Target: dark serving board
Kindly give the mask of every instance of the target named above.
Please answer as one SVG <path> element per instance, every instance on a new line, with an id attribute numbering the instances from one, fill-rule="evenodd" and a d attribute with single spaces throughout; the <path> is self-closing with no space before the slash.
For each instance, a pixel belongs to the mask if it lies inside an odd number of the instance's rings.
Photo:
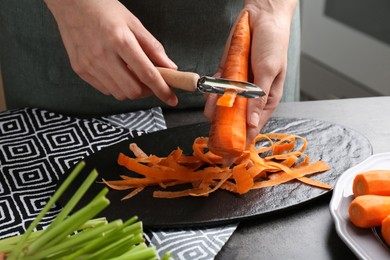
<path id="1" fill-rule="evenodd" d="M 243 195 L 238 195 L 219 190 L 206 197 L 188 197 L 172 199 L 158 199 L 152 197 L 152 192 L 159 188 L 149 187 L 129 200 L 123 201 L 120 200 L 131 191 L 120 191 L 110 190 L 107 196 L 112 203 L 100 214 L 110 220 L 121 218 L 125 220 L 136 215 L 143 223 L 146 228 L 167 228 L 201 226 L 207 226 L 232 222 L 263 216 L 291 208 L 319 197 L 329 192 L 325 190 L 308 186 L 294 181 L 283 185 L 251 191 Z M 338 177 L 346 170 L 362 161 L 372 154 L 372 146 L 366 138 L 352 129 L 322 121 L 307 119 L 277 118 L 271 118 L 261 132 L 265 133 L 270 132 L 289 133 L 303 136 L 308 140 L 308 147 L 306 152 L 310 157 L 312 162 L 322 160 L 328 163 L 331 168 L 330 171 L 311 177 L 334 186 Z M 129 173 L 126 169 L 117 165 L 116 161 L 119 151 L 132 156 L 128 148 L 130 142 L 135 142 L 148 154 L 164 156 L 179 146 L 186 154 L 191 154 L 194 138 L 201 136 L 208 136 L 209 127 L 208 123 L 197 124 L 169 129 L 148 134 L 125 141 L 103 149 L 85 159 L 87 165 L 80 176 L 61 198 L 59 202 L 62 206 L 67 202 L 89 172 L 95 167 L 99 173 L 99 179 L 113 180 L 119 179 L 119 175 Z M 96 182 L 87 193 L 81 205 L 92 199 L 105 185 Z M 65 173 L 59 183 L 69 174 Z"/>

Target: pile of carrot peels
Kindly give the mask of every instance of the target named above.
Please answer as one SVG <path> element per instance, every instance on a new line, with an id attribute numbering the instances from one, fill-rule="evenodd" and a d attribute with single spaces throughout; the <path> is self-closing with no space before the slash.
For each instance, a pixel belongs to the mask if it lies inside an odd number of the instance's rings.
<path id="1" fill-rule="evenodd" d="M 133 172 L 135 176 L 120 175 L 120 180 L 102 180 L 106 185 L 115 190 L 123 190 L 132 189 L 131 193 L 125 196 L 122 200 L 131 198 L 148 186 L 159 186 L 162 190 L 154 191 L 153 196 L 157 198 L 175 198 L 187 196 L 206 196 L 219 189 L 239 194 L 245 194 L 251 190 L 274 186 L 296 180 L 308 185 L 324 189 L 331 189 L 331 185 L 309 178 L 308 175 L 320 173 L 330 170 L 329 166 L 323 161 L 311 163 L 309 158 L 304 152 L 307 146 L 307 140 L 301 136 L 286 134 L 270 133 L 268 134 L 258 134 L 241 156 L 236 159 L 232 166 L 222 166 L 222 157 L 216 155 L 208 150 L 208 137 L 199 137 L 195 139 L 192 146 L 193 150 L 193 155 L 185 155 L 179 147 L 171 152 L 167 157 L 159 157 L 155 155 L 148 155 L 139 147 L 135 143 L 131 143 L 129 148 L 134 153 L 134 157 L 130 157 L 120 152 L 117 163 Z M 171 191 L 169 187 L 182 185 L 189 184 L 185 189 Z"/>

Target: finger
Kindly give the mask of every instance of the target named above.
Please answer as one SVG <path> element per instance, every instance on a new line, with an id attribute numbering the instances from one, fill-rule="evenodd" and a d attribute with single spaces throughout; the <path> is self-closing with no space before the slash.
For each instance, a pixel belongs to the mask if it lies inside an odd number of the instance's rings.
<path id="1" fill-rule="evenodd" d="M 266 95 L 259 98 L 250 99 L 248 100 L 247 117 L 247 122 L 248 128 L 253 128 L 259 130 L 262 126 L 261 122 L 263 122 L 263 111 L 267 104 L 271 89 L 273 78 L 273 76 L 265 76 L 266 74 L 263 75 L 254 79 L 254 83 L 262 88 L 266 94 Z"/>
<path id="2" fill-rule="evenodd" d="M 133 34 L 128 34 L 126 43 L 124 47 L 119 49 L 119 54 L 126 64 L 131 65 L 132 70 L 139 80 L 145 85 L 152 90 L 153 93 L 162 101 L 171 106 L 176 106 L 178 102 L 177 97 L 171 89 L 166 83 L 158 71 L 143 51 L 143 50 L 136 40 Z"/>
<path id="3" fill-rule="evenodd" d="M 166 67 L 168 68 L 177 69 L 178 67 L 167 55 L 163 46 L 149 31 L 145 29 L 139 21 L 137 30 L 133 30 L 135 36 L 145 53 L 156 66 Z M 130 28 L 134 26 L 133 23 Z"/>
<path id="4" fill-rule="evenodd" d="M 247 107 L 247 144 L 252 141 L 255 137 L 260 131 L 260 130 L 264 125 L 268 119 L 267 114 L 263 112 L 269 100 L 271 90 L 274 77 L 274 73 L 268 74 L 264 73 L 259 76 L 254 78 L 254 83 L 259 86 L 265 91 L 266 95 L 262 97 L 254 99 L 249 99 Z"/>
<path id="5" fill-rule="evenodd" d="M 134 73 L 131 68 L 130 69 L 118 55 L 112 55 L 107 57 L 106 63 L 111 65 L 107 68 L 108 74 L 112 77 L 115 82 L 115 84 L 122 93 L 125 98 L 133 100 L 134 99 L 143 98 L 152 95 L 153 93 L 146 85 L 139 81 L 137 77 Z"/>
<path id="6" fill-rule="evenodd" d="M 82 66 L 89 69 L 89 74 L 94 75 L 109 92 L 112 95 L 118 100 L 143 98 L 152 94 L 152 91 L 138 80 L 137 76 L 129 70 L 123 60 L 114 52 L 112 52 L 102 49 L 98 52 L 94 52 L 99 54 L 97 59 L 95 56 L 84 58 Z M 89 61 L 93 60 L 93 62 Z"/>
<path id="7" fill-rule="evenodd" d="M 221 70 L 217 70 L 217 71 L 213 76 L 213 77 L 218 78 L 222 77 L 222 71 Z"/>
<path id="8" fill-rule="evenodd" d="M 142 98 L 150 96 L 154 94 L 150 88 L 146 85 L 141 82 L 136 75 L 133 70 L 130 66 L 125 64 L 124 66 L 126 67 L 127 72 L 131 77 L 131 86 L 138 86 L 136 87 L 140 89 L 137 89 L 137 96 L 135 97 L 132 96 L 134 90 L 131 87 L 131 93 L 129 98 L 132 99 L 138 98 Z"/>
<path id="9" fill-rule="evenodd" d="M 266 105 L 263 110 L 259 113 L 260 117 L 258 119 L 258 124 L 257 126 L 253 125 L 248 125 L 247 130 L 247 144 L 249 144 L 259 133 L 261 129 L 265 126 L 272 114 L 274 110 L 274 108 L 271 109 Z"/>
<path id="10" fill-rule="evenodd" d="M 269 95 L 268 94 L 267 102 L 265 106 L 262 111 L 259 123 L 259 129 L 263 128 L 277 107 L 281 99 L 283 92 L 283 83 L 275 83 L 272 87 L 273 89 Z"/>
<path id="11" fill-rule="evenodd" d="M 253 83 L 262 88 L 267 95 L 257 99 L 250 99 L 248 103 L 247 118 L 248 119 L 247 123 L 249 127 L 261 129 L 264 125 L 267 119 L 263 113 L 263 110 L 266 109 L 267 104 L 273 104 L 271 101 L 273 100 L 279 91 L 282 91 L 278 85 L 283 84 L 279 75 L 281 74 L 280 67 L 278 63 L 272 63 L 272 57 L 267 57 L 267 59 L 258 60 L 254 56 L 252 65 L 254 77 Z"/>
<path id="12" fill-rule="evenodd" d="M 126 97 L 119 87 L 117 85 L 110 75 L 104 72 L 106 71 L 103 70 L 98 70 L 97 76 L 98 75 L 99 75 L 98 80 L 100 80 L 105 87 L 114 98 L 121 101 L 126 99 Z"/>
<path id="13" fill-rule="evenodd" d="M 228 167 L 232 165 L 235 161 L 237 158 L 222 158 L 222 167 Z"/>
<path id="14" fill-rule="evenodd" d="M 106 95 L 110 95 L 114 96 L 117 100 L 123 100 L 124 96 L 114 81 L 110 76 L 107 71 L 100 66 L 98 62 L 91 62 L 92 59 L 87 58 L 83 56 L 83 58 L 76 56 L 71 61 L 71 65 L 74 71 L 84 80 L 101 92 Z"/>
<path id="15" fill-rule="evenodd" d="M 88 73 L 85 73 L 80 75 L 79 74 L 80 78 L 81 78 L 96 89 L 105 95 L 109 95 L 111 94 L 109 90 L 97 79 Z"/>
<path id="16" fill-rule="evenodd" d="M 90 59 L 80 57 L 80 56 L 76 50 L 77 49 L 72 46 L 73 44 L 71 42 L 67 41 L 68 37 L 63 37 L 64 39 L 64 44 L 69 57 L 70 63 L 71 66 L 74 72 L 82 79 L 99 91 L 105 95 L 109 95 L 111 94 L 109 89 L 97 78 L 90 72 L 86 69 L 84 68 L 89 68 L 90 71 L 92 66 L 94 66 L 94 62 L 90 62 Z"/>
<path id="17" fill-rule="evenodd" d="M 214 117 L 215 109 L 218 97 L 218 95 L 216 94 L 207 94 L 206 99 L 204 111 L 204 116 L 210 121 L 212 121 L 213 117 Z"/>
<path id="18" fill-rule="evenodd" d="M 248 102 L 247 119 L 248 117 L 247 126 L 247 142 L 250 142 L 260 131 L 265 125 L 269 119 L 279 103 L 282 96 L 283 90 L 284 78 L 282 74 L 279 74 L 274 80 L 267 95 L 259 99 L 250 99 Z"/>
<path id="19" fill-rule="evenodd" d="M 247 144 L 249 144 L 255 137 L 260 131 L 261 127 L 261 123 L 260 123 L 263 117 L 263 110 L 267 101 L 267 97 L 263 95 L 263 97 L 256 99 L 250 99 L 248 100 L 247 113 Z"/>

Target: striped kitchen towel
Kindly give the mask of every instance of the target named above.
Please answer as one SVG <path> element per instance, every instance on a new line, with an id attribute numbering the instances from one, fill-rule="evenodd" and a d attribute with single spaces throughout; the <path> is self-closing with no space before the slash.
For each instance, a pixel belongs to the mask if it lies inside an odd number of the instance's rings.
<path id="1" fill-rule="evenodd" d="M 0 239 L 11 236 L 21 234 L 35 218 L 54 192 L 56 185 L 62 174 L 73 165 L 87 156 L 103 148 L 120 142 L 129 138 L 156 131 L 166 129 L 166 125 L 161 108 L 156 108 L 135 112 L 127 113 L 92 119 L 83 119 L 70 117 L 44 110 L 33 108 L 11 110 L 0 113 Z M 213 259 L 234 231 L 237 225 L 233 225 L 219 227 L 172 230 L 146 230 L 146 238 L 149 243 L 155 246 L 161 255 L 169 251 L 175 259 Z M 60 206 L 55 206 L 46 215 L 38 228 L 45 228 L 61 210 Z"/>

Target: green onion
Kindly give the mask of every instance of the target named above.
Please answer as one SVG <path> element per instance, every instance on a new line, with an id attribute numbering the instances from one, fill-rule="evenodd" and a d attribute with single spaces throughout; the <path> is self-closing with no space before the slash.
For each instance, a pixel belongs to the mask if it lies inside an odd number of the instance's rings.
<path id="1" fill-rule="evenodd" d="M 39 223 L 44 216 L 50 209 L 64 192 L 85 166 L 85 162 L 81 161 L 72 171 L 65 181 L 64 182 L 54 194 L 53 196 L 38 215 L 36 218 L 30 225 L 16 246 L 8 257 L 9 260 L 17 259 L 22 252 L 22 248 L 23 248 L 25 243 L 30 235 Z"/>
<path id="2" fill-rule="evenodd" d="M 155 248 L 146 246 L 143 234 L 142 222 L 135 216 L 124 222 L 120 219 L 109 222 L 104 218 L 92 219 L 110 204 L 106 196 L 108 189 L 104 188 L 86 205 L 72 214 L 71 213 L 74 208 L 98 176 L 97 170 L 93 170 L 84 181 L 61 211 L 48 227 L 44 230 L 33 231 L 44 216 L 68 187 L 81 171 L 84 168 L 85 164 L 82 160 L 74 169 L 62 184 L 29 227 L 24 234 L 0 240 L 0 255 L 5 254 L 7 260 L 12 259 L 36 260 L 37 259 L 61 259 L 65 260 L 78 259 L 143 259 L 148 260 L 155 259 L 159 259 Z M 170 254 L 165 254 L 162 259 L 166 260 L 170 258 Z"/>
<path id="3" fill-rule="evenodd" d="M 15 246 L 21 239 L 24 234 L 20 234 L 22 235 L 18 235 L 11 237 L 5 238 L 1 240 L 0 241 L 0 252 L 10 252 L 12 248 L 16 247 Z M 95 227 L 99 225 L 106 224 L 107 224 L 107 222 L 106 218 L 97 218 L 87 221 L 84 225 L 80 227 L 80 230 L 83 230 Z M 28 239 L 30 240 L 34 240 L 35 239 L 42 234 L 45 230 L 38 230 L 36 231 L 31 233 Z"/>
<path id="4" fill-rule="evenodd" d="M 54 226 L 58 223 L 64 220 L 73 209 L 76 205 L 77 203 L 83 196 L 95 180 L 97 178 L 98 174 L 96 170 L 93 170 L 89 175 L 84 181 L 69 201 L 57 216 L 54 221 L 53 221 L 49 227 L 50 228 Z"/>
<path id="5" fill-rule="evenodd" d="M 94 228 L 80 232 L 68 238 L 63 242 L 48 248 L 39 252 L 34 255 L 34 257 L 38 258 L 43 258 L 48 256 L 52 257 L 56 257 L 64 251 L 74 250 L 89 244 L 92 240 L 110 230 L 114 227 L 118 227 L 122 224 L 122 220 L 117 220 L 109 223 L 105 225 L 100 225 Z"/>
<path id="6" fill-rule="evenodd" d="M 60 242 L 75 231 L 89 219 L 93 217 L 107 206 L 109 205 L 109 201 L 104 197 L 108 190 L 105 187 L 104 190 L 100 193 L 86 206 L 62 222 L 58 224 L 52 228 L 49 227 L 44 234 L 43 234 L 36 240 L 29 245 L 26 251 L 26 255 L 31 255 L 37 252 L 42 249 Z"/>

